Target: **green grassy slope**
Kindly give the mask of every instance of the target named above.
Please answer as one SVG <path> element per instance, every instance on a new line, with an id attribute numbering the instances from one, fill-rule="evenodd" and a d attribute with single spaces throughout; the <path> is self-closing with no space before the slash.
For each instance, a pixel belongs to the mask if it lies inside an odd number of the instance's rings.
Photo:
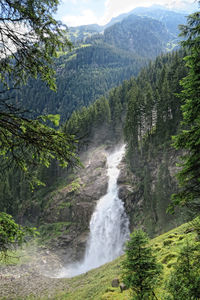
<path id="1" fill-rule="evenodd" d="M 111 283 L 114 278 L 120 278 L 121 268 L 121 261 L 123 257 L 120 257 L 114 261 L 103 266 L 97 269 L 92 270 L 84 274 L 70 279 L 66 279 L 66 285 L 70 288 L 68 288 L 67 292 L 57 292 L 53 299 L 66 300 L 64 299 L 75 300 L 91 299 L 100 300 L 100 299 L 105 300 L 111 299 L 120 300 L 131 299 L 131 295 L 129 290 L 125 291 L 122 293 L 120 292 L 120 288 L 112 288 Z M 175 263 L 180 250 L 188 241 L 192 243 L 195 239 L 195 234 L 191 229 L 191 224 L 183 224 L 183 225 L 170 231 L 151 240 L 150 242 L 158 259 L 158 261 L 162 263 L 164 267 L 163 277 L 161 283 L 157 289 L 156 293 L 159 300 L 166 293 L 164 289 L 164 280 L 166 280 L 169 275 L 170 271 L 173 267 L 174 262 Z"/>
<path id="2" fill-rule="evenodd" d="M 22 257 L 17 261 L 11 261 L 12 265 L 8 266 L 7 275 L 3 273 L 1 269 L 0 275 L 4 277 L 0 277 L 0 299 L 3 300 L 7 299 L 30 300 L 48 300 L 46 299 L 57 300 L 126 300 L 131 299 L 131 291 L 127 290 L 121 293 L 119 287 L 113 288 L 111 285 L 113 279 L 118 278 L 121 283 L 121 263 L 123 256 L 98 268 L 76 277 L 63 279 L 50 278 L 36 272 L 28 274 L 24 274 L 18 277 L 17 268 L 16 264 L 26 267 L 26 263 L 31 261 L 33 266 L 39 261 L 32 251 L 32 258 L 30 257 L 30 253 L 21 251 L 24 253 L 15 253 Z M 192 243 L 196 242 L 196 235 L 193 229 L 194 225 L 187 223 L 155 238 L 149 241 L 153 248 L 153 252 L 157 257 L 158 261 L 163 264 L 163 274 L 159 284 L 155 291 L 158 300 L 162 300 L 167 294 L 164 286 L 165 280 L 169 278 L 170 271 L 172 270 L 180 251 L 188 242 Z M 47 259 L 50 263 L 54 262 L 54 270 L 58 265 L 59 261 L 52 256 L 48 257 L 43 256 L 44 252 L 39 256 L 40 262 Z M 14 268 L 15 272 L 10 275 L 11 268 Z M 34 262 L 34 256 L 37 261 Z M 47 264 L 44 268 L 48 268 Z"/>

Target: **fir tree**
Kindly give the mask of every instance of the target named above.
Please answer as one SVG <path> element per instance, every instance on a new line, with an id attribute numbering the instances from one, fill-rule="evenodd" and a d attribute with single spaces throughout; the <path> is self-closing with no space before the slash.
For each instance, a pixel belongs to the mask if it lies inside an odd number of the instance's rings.
<path id="1" fill-rule="evenodd" d="M 173 202 L 170 208 L 173 212 L 173 208 L 176 204 L 189 206 L 192 210 L 194 209 L 200 212 L 200 203 L 199 199 L 200 191 L 200 138 L 200 68 L 200 49 L 199 45 L 200 33 L 200 12 L 196 12 L 188 17 L 188 24 L 184 26 L 181 26 L 183 36 L 188 38 L 181 44 L 189 50 L 189 55 L 185 57 L 186 64 L 189 68 L 189 74 L 182 81 L 182 85 L 183 89 L 180 95 L 181 98 L 184 103 L 182 107 L 183 115 L 182 130 L 174 139 L 174 145 L 176 149 L 184 149 L 186 154 L 182 157 L 183 163 L 181 164 L 182 168 L 177 177 L 181 188 L 179 193 L 173 195 Z"/>
<path id="2" fill-rule="evenodd" d="M 167 289 L 170 293 L 171 297 L 169 296 L 165 299 L 182 300 L 195 300 L 199 299 L 200 293 L 200 274 L 199 269 L 200 271 L 199 250 L 199 243 L 191 245 L 188 243 L 181 251 L 178 258 L 173 270 L 170 275 L 170 277 L 166 285 Z"/>
<path id="3" fill-rule="evenodd" d="M 148 299 L 152 299 L 156 298 L 154 291 L 157 282 L 162 269 L 161 265 L 157 263 L 156 258 L 152 253 L 152 249 L 148 245 L 148 238 L 146 234 L 141 230 L 137 230 L 131 234 L 130 239 L 127 243 L 125 249 L 126 257 L 122 263 L 123 271 L 123 280 L 126 286 L 132 289 L 133 293 L 133 299 L 137 300 Z"/>

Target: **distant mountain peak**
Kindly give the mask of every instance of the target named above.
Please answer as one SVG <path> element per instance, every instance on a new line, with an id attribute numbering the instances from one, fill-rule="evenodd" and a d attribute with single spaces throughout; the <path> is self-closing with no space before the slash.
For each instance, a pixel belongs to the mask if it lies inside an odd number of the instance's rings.
<path id="1" fill-rule="evenodd" d="M 156 10 L 158 9 L 163 10 L 170 10 L 166 7 L 161 5 L 155 4 L 152 5 L 148 7 L 145 7 L 141 6 L 137 7 L 131 11 L 129 12 L 133 13 L 133 12 L 141 9 L 143 10 L 147 10 L 149 11 L 157 9 Z"/>

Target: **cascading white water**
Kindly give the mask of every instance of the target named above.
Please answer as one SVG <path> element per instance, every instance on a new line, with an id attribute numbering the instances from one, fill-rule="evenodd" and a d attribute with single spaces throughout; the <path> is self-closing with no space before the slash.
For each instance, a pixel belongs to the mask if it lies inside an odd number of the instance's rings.
<path id="1" fill-rule="evenodd" d="M 107 194 L 98 201 L 96 208 L 91 218 L 90 225 L 90 233 L 86 248 L 85 256 L 82 262 L 78 262 L 63 269 L 59 277 L 72 277 L 85 272 L 89 270 L 111 261 L 123 253 L 123 247 L 125 242 L 129 236 L 129 222 L 124 209 L 123 202 L 119 199 L 118 194 L 117 180 L 120 171 L 118 166 L 124 154 L 125 146 L 122 146 L 119 150 L 107 156 L 108 174 L 109 180 Z"/>

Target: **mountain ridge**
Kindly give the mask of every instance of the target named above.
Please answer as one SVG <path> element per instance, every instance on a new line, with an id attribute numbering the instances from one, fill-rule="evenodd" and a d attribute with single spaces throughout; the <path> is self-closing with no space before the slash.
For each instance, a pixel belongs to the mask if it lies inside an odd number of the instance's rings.
<path id="1" fill-rule="evenodd" d="M 172 30 L 172 32 L 177 34 L 178 30 L 177 25 L 186 23 L 186 16 L 190 13 L 180 11 L 170 10 L 160 5 L 153 5 L 150 7 L 138 7 L 126 13 L 121 14 L 116 17 L 112 18 L 107 24 L 103 25 L 94 24 L 77 26 L 75 27 L 69 27 L 69 33 L 72 32 L 77 33 L 78 31 L 87 33 L 88 31 L 88 36 L 92 36 L 90 35 L 95 34 L 103 33 L 105 29 L 117 23 L 121 22 L 126 18 L 131 15 L 144 16 L 150 17 L 157 20 L 162 21 L 163 21 L 164 25 L 166 25 L 168 30 Z M 174 24 L 169 27 L 167 26 L 170 21 L 170 16 L 173 20 Z M 80 35 L 79 39 L 84 39 L 84 34 Z M 73 41 L 75 41 L 74 37 L 70 33 L 70 37 L 71 37 Z"/>
<path id="2" fill-rule="evenodd" d="M 34 116 L 56 113 L 61 115 L 61 120 L 63 121 L 69 118 L 72 112 L 76 109 L 88 105 L 101 96 L 105 96 L 109 89 L 113 88 L 133 76 L 137 76 L 140 69 L 145 66 L 146 62 L 150 59 L 154 58 L 162 52 L 166 52 L 168 48 L 174 48 L 173 38 L 167 31 L 163 24 L 159 21 L 146 17 L 131 15 L 119 23 L 117 23 L 107 28 L 103 34 L 95 34 L 85 39 L 84 43 L 78 45 L 69 53 L 60 53 L 58 58 L 55 61 L 55 66 L 57 81 L 57 93 L 54 93 L 46 88 L 44 83 L 39 80 L 30 80 L 27 86 L 13 96 L 17 102 L 33 112 Z"/>

